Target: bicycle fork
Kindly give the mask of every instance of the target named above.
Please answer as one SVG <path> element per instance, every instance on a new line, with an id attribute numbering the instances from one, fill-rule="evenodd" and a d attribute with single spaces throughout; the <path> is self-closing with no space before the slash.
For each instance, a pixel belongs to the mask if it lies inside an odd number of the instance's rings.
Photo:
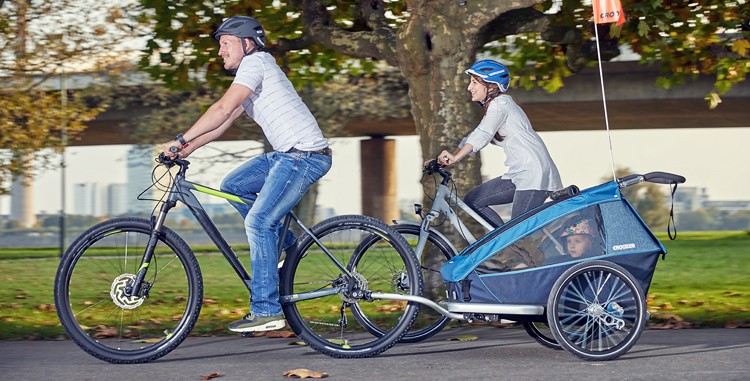
<path id="1" fill-rule="evenodd" d="M 143 282 L 152 259 L 159 236 L 169 210 L 175 206 L 176 202 L 170 198 L 162 206 L 159 215 L 151 220 L 152 224 L 149 240 L 142 258 L 139 268 L 132 285 L 125 287 L 124 292 L 125 296 L 130 297 L 140 297 L 147 298 L 151 285 Z"/>

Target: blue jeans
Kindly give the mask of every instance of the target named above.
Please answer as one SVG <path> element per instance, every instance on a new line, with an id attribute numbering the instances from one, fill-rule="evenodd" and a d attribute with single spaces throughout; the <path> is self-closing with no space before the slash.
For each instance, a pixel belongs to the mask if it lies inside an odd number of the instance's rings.
<path id="1" fill-rule="evenodd" d="M 252 278 L 251 284 L 252 294 L 251 310 L 257 316 L 276 316 L 282 314 L 278 289 L 279 279 L 277 266 L 279 257 L 278 247 L 279 237 L 283 217 L 296 206 L 306 191 L 319 179 L 328 172 L 332 164 L 332 158 L 326 155 L 297 152 L 293 153 L 269 152 L 256 157 L 240 166 L 227 175 L 220 186 L 222 191 L 242 196 L 258 195 L 252 206 L 240 203 L 230 202 L 244 218 L 245 229 L 250 247 Z M 290 231 L 285 238 L 285 248 L 295 240 Z"/>
<path id="2" fill-rule="evenodd" d="M 498 177 L 481 184 L 467 193 L 464 199 L 465 203 L 495 227 L 502 225 L 503 221 L 495 211 L 490 206 L 512 203 L 511 218 L 514 218 L 519 215 L 544 203 L 550 192 L 541 190 L 516 190 L 516 186 L 509 180 Z"/>

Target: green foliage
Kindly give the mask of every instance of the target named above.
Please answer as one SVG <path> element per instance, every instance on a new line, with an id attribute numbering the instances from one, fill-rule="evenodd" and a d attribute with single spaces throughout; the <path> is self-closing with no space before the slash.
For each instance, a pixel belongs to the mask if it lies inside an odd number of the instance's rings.
<path id="1" fill-rule="evenodd" d="M 108 7 L 94 0 L 67 0 L 37 1 L 11 0 L 3 3 L 0 9 L 0 94 L 0 194 L 7 193 L 11 177 L 24 173 L 27 179 L 34 175 L 27 167 L 39 170 L 49 166 L 51 161 L 68 140 L 73 140 L 84 130 L 86 122 L 91 120 L 106 107 L 106 100 L 93 102 L 82 92 L 72 92 L 66 97 L 54 88 L 58 81 L 50 85 L 49 77 L 64 72 L 109 69 L 112 63 L 121 60 L 124 53 L 116 43 L 136 32 L 126 20 L 126 11 L 117 6 Z M 98 12 L 86 12 L 95 8 Z"/>
<path id="2" fill-rule="evenodd" d="M 365 72 L 372 72 L 375 63 L 369 59 L 355 59 L 319 45 L 312 45 L 286 52 L 283 43 L 305 36 L 299 10 L 287 3 L 260 1 L 224 1 L 201 2 L 154 0 L 141 0 L 144 11 L 143 17 L 150 22 L 154 30 L 154 38 L 149 40 L 139 66 L 171 88 L 188 88 L 198 86 L 205 79 L 211 87 L 224 88 L 233 80 L 225 72 L 218 54 L 218 43 L 209 36 L 225 18 L 232 15 L 245 15 L 259 18 L 267 33 L 268 43 L 267 50 L 275 52 L 280 65 L 298 89 L 306 83 L 321 84 L 340 74 L 356 75 Z M 327 1 L 334 19 L 343 26 L 351 25 L 351 13 L 356 3 L 343 1 Z"/>
<path id="3" fill-rule="evenodd" d="M 750 30 L 747 26 L 750 19 L 750 7 L 744 0 L 729 2 L 711 0 L 689 1 L 645 1 L 623 0 L 622 4 L 628 21 L 619 28 L 611 24 L 600 27 L 600 37 L 602 45 L 611 42 L 628 45 L 636 53 L 640 55 L 641 62 L 660 61 L 662 73 L 656 84 L 664 88 L 671 88 L 699 75 L 711 75 L 715 77 L 715 88 L 706 98 L 712 108 L 720 102 L 720 96 L 728 91 L 734 84 L 744 81 L 750 69 L 750 62 L 747 58 L 750 47 Z M 557 44 L 541 39 L 541 31 L 521 36 L 510 36 L 497 48 L 492 48 L 513 64 L 515 71 L 527 77 L 519 79 L 520 84 L 527 87 L 533 84 L 552 92 L 560 87 L 554 84 L 570 74 L 560 70 L 560 62 L 569 50 L 577 48 L 576 43 Z M 550 18 L 554 25 L 574 28 L 582 34 L 584 43 L 594 41 L 594 32 L 591 22 L 592 17 L 590 4 L 579 1 L 554 2 L 545 0 L 538 9 L 551 12 Z M 610 31 L 609 36 L 602 31 Z"/>
<path id="4" fill-rule="evenodd" d="M 61 107 L 60 93 L 29 90 L 21 91 L 0 92 L 0 163 L 0 194 L 6 194 L 9 190 L 4 180 L 25 172 L 33 164 L 36 169 L 47 167 L 57 155 L 54 150 L 41 150 L 48 147 L 60 148 L 65 144 L 63 139 L 75 139 L 85 128 L 85 122 L 91 120 L 101 109 L 87 106 L 79 95 L 75 94 L 67 100 L 67 107 Z"/>

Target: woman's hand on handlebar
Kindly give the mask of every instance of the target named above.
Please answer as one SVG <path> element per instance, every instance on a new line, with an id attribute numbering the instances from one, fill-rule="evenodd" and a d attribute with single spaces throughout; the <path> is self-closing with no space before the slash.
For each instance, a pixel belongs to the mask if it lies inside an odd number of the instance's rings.
<path id="1" fill-rule="evenodd" d="M 452 165 L 456 163 L 457 162 L 456 158 L 453 154 L 453 153 L 446 151 L 448 150 L 443 150 L 437 157 L 436 159 L 438 163 L 439 164 L 443 166 Z"/>

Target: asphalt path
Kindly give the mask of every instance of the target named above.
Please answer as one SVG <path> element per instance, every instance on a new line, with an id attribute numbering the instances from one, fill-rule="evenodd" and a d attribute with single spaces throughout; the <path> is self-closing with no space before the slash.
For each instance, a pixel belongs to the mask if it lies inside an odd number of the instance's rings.
<path id="1" fill-rule="evenodd" d="M 636 345 L 626 354 L 615 360 L 606 362 L 590 362 L 581 360 L 565 352 L 548 349 L 538 344 L 521 329 L 484 326 L 449 328 L 428 340 L 413 344 L 398 344 L 379 356 L 365 359 L 334 359 L 318 353 L 306 346 L 294 345 L 296 338 L 240 337 L 191 337 L 171 353 L 153 363 L 133 365 L 114 365 L 95 359 L 81 350 L 71 341 L 0 341 L 0 380 L 142 380 L 146 381 L 177 380 L 201 380 L 206 375 L 219 373 L 218 381 L 241 380 L 284 380 L 283 371 L 301 368 L 328 373 L 327 380 L 406 380 L 413 379 L 442 380 L 562 380 L 581 379 L 616 380 L 750 380 L 750 329 L 715 329 L 645 330 Z M 465 336 L 477 338 L 470 341 L 451 340 Z"/>

